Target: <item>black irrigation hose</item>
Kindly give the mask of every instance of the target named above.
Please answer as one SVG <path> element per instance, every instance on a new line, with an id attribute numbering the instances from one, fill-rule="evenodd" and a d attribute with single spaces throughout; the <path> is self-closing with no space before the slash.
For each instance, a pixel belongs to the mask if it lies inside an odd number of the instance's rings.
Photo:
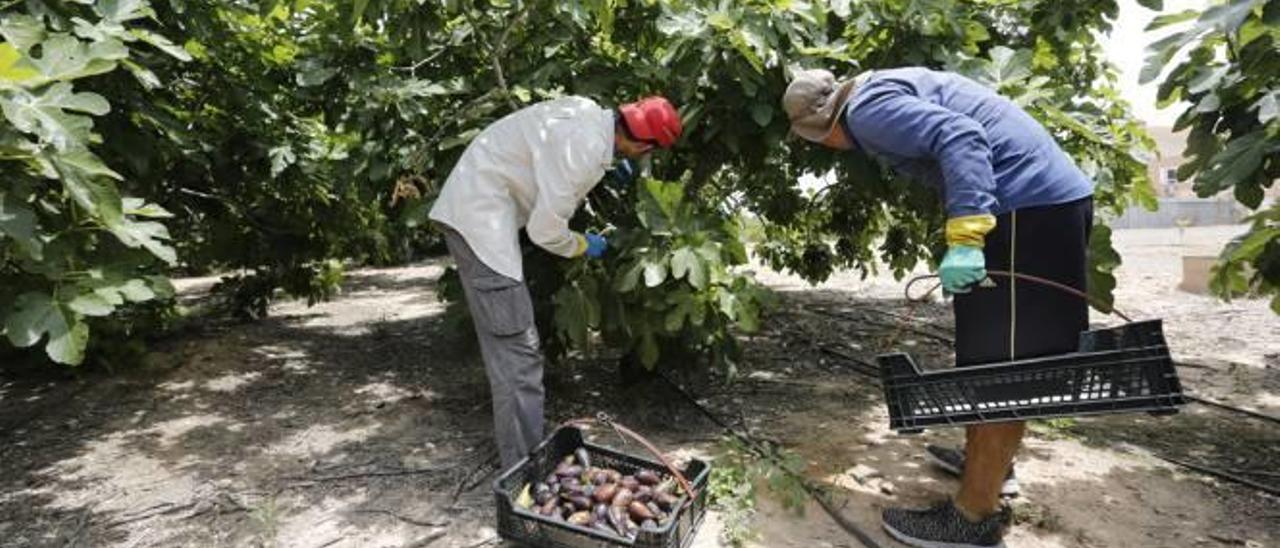
<path id="1" fill-rule="evenodd" d="M 1280 417 L 1278 417 L 1233 406 L 1191 394 L 1183 394 L 1187 400 L 1228 411 L 1234 412 L 1277 424 L 1280 424 Z"/>
<path id="2" fill-rule="evenodd" d="M 1212 468 L 1152 453 L 1156 458 L 1187 469 L 1224 480 L 1253 488 L 1265 492 L 1274 496 L 1280 496 L 1280 488 L 1275 487 L 1256 482 L 1247 478 Z"/>
<path id="3" fill-rule="evenodd" d="M 669 385 L 685 400 L 705 417 L 744 444 L 759 457 L 764 458 L 779 464 L 779 468 L 789 474 L 793 474 L 790 470 L 776 462 L 769 452 L 761 448 L 757 442 L 746 435 L 739 432 L 705 407 L 691 394 L 664 374 L 658 371 L 656 375 Z M 809 496 L 815 500 L 834 521 L 868 548 L 884 548 L 863 530 L 843 516 L 831 503 L 822 492 L 810 485 L 806 478 L 796 478 Z"/>

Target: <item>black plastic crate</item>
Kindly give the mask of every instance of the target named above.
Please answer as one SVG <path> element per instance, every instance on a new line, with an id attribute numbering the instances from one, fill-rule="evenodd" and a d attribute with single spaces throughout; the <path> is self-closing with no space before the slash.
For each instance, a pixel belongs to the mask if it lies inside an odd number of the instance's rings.
<path id="1" fill-rule="evenodd" d="M 1081 333 L 1078 350 L 1074 353 L 936 371 L 922 372 L 909 355 L 902 353 L 887 354 L 878 357 L 891 428 L 902 433 L 918 433 L 926 426 L 970 424 L 1126 412 L 1148 412 L 1154 414 L 1172 414 L 1185 403 L 1180 382 L 1163 334 L 1161 320 L 1150 320 Z"/>
<path id="2" fill-rule="evenodd" d="M 616 469 L 624 474 L 633 474 L 643 468 L 669 475 L 669 471 L 660 463 L 585 442 L 580 429 L 570 426 L 560 428 L 535 448 L 530 455 L 502 475 L 494 483 L 499 533 L 503 538 L 536 548 L 683 548 L 690 545 L 705 515 L 706 509 L 706 485 L 710 468 L 704 460 L 692 459 L 681 472 L 689 481 L 696 495 L 691 504 L 686 505 L 688 494 L 681 490 L 676 517 L 668 521 L 657 531 L 642 529 L 633 541 L 596 530 L 559 521 L 518 507 L 514 502 L 525 484 L 533 484 L 553 471 L 560 459 L 582 446 L 586 448 L 594 464 Z"/>

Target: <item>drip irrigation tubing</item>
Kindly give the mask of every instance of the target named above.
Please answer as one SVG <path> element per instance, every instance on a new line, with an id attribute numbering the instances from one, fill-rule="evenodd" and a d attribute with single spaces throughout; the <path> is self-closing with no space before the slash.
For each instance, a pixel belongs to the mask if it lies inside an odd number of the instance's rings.
<path id="1" fill-rule="evenodd" d="M 1280 424 L 1280 417 L 1270 415 L 1233 406 L 1223 403 L 1208 399 L 1192 394 L 1183 394 L 1187 400 L 1201 404 L 1244 415 L 1276 424 Z"/>
<path id="2" fill-rule="evenodd" d="M 1170 463 L 1199 473 L 1242 485 L 1264 492 L 1274 496 L 1280 496 L 1280 488 L 1275 487 L 1260 483 L 1241 476 L 1205 466 L 1168 457 L 1157 454 L 1153 454 L 1156 458 Z"/>
<path id="3" fill-rule="evenodd" d="M 760 446 L 759 442 L 733 428 L 703 405 L 691 394 L 660 371 L 657 375 L 693 407 L 709 420 L 740 441 L 756 456 L 770 461 L 777 465 L 783 472 L 793 476 L 804 489 L 842 529 L 853 536 L 867 548 L 883 548 L 875 539 L 841 514 L 821 491 L 810 484 L 806 477 L 795 477 L 794 473 L 777 461 L 771 452 Z"/>

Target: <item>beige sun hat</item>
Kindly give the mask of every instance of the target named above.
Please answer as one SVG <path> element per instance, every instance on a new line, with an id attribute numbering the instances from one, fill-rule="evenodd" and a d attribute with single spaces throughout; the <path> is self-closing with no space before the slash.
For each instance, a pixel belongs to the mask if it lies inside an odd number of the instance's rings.
<path id="1" fill-rule="evenodd" d="M 788 116 L 793 133 L 811 142 L 820 143 L 828 137 L 839 119 L 840 111 L 852 96 L 857 82 L 862 78 L 838 81 L 830 71 L 819 69 L 797 71 L 783 96 L 783 107 Z"/>

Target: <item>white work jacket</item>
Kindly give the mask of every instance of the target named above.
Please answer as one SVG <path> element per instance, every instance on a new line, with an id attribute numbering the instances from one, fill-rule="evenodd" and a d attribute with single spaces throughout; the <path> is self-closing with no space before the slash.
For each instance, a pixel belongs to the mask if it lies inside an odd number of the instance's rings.
<path id="1" fill-rule="evenodd" d="M 567 97 L 535 104 L 508 115 L 486 128 L 471 142 L 446 181 L 428 216 L 458 231 L 483 263 L 500 274 L 519 280 L 524 279 L 517 231 L 524 227 L 532 241 L 549 252 L 566 257 L 580 256 L 585 250 L 585 238 L 567 227 L 569 219 L 612 163 L 614 144 L 614 114 L 583 97 Z"/>

